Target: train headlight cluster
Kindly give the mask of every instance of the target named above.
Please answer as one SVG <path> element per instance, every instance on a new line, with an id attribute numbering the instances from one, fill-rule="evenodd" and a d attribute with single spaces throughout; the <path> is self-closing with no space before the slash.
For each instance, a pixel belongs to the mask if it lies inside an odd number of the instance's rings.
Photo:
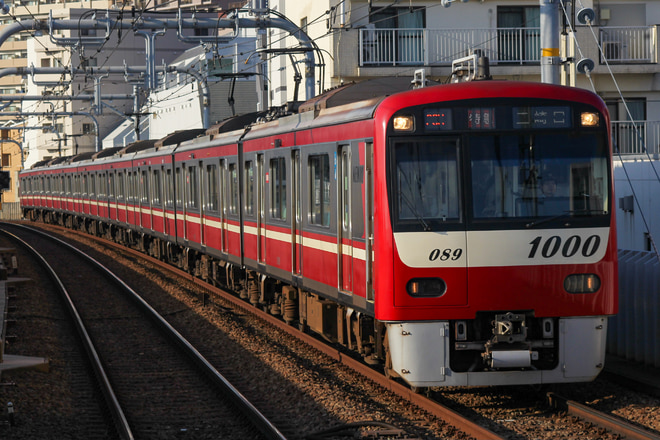
<path id="1" fill-rule="evenodd" d="M 402 115 L 394 117 L 393 122 L 393 127 L 395 131 L 401 131 L 410 132 L 414 130 L 414 117 L 411 115 Z"/>
<path id="2" fill-rule="evenodd" d="M 597 113 L 593 112 L 582 112 L 581 115 L 581 125 L 584 127 L 595 127 L 599 126 L 599 116 Z"/>
<path id="3" fill-rule="evenodd" d="M 447 286 L 443 279 L 437 278 L 415 278 L 408 281 L 406 288 L 409 295 L 415 297 L 440 297 L 446 292 Z"/>
<path id="4" fill-rule="evenodd" d="M 564 287 L 567 292 L 576 294 L 585 293 L 593 293 L 599 290 L 601 282 L 598 276 L 594 274 L 573 274 L 566 277 L 564 281 Z"/>

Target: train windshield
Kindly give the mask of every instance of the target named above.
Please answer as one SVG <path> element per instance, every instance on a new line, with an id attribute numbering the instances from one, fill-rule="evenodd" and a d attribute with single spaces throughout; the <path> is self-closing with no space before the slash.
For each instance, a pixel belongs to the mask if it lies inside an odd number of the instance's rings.
<path id="1" fill-rule="evenodd" d="M 565 216 L 578 216 L 606 214 L 609 208 L 607 155 L 606 146 L 594 135 L 574 135 L 566 133 L 528 135 L 471 136 L 467 139 L 470 159 L 472 217 L 476 219 L 505 218 L 557 218 Z"/>
<path id="2" fill-rule="evenodd" d="M 431 229 L 431 223 L 439 221 L 443 222 L 460 220 L 461 205 L 459 199 L 458 144 L 456 139 L 438 140 L 432 141 L 404 141 L 396 143 L 395 152 L 397 196 L 395 201 L 398 222 L 402 224 L 421 224 L 425 230 Z"/>

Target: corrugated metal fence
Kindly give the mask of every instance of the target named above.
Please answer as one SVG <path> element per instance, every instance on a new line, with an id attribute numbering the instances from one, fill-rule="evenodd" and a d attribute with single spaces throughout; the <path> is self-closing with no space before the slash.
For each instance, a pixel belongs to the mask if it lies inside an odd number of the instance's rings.
<path id="1" fill-rule="evenodd" d="M 14 202 L 12 203 L 2 203 L 2 208 L 0 211 L 0 220 L 21 220 L 22 216 L 20 205 L 20 202 Z"/>
<path id="2" fill-rule="evenodd" d="M 609 319 L 607 348 L 608 352 L 623 358 L 655 367 L 660 367 L 660 262 L 656 254 L 652 252 L 625 250 L 619 250 L 619 315 Z"/>

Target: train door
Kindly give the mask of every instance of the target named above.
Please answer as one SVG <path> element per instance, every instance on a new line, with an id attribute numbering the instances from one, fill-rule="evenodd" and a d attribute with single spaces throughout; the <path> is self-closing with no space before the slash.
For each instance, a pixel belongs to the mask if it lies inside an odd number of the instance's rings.
<path id="1" fill-rule="evenodd" d="M 292 226 L 292 256 L 293 260 L 292 269 L 293 274 L 300 276 L 302 272 L 302 251 L 303 241 L 302 218 L 302 208 L 301 165 L 301 157 L 300 150 L 294 150 L 292 153 L 292 159 L 293 163 L 292 170 L 292 195 L 291 199 L 293 213 Z"/>
<path id="2" fill-rule="evenodd" d="M 337 235 L 338 243 L 338 284 L 339 290 L 345 293 L 351 293 L 353 290 L 353 257 L 351 207 L 351 156 L 350 145 L 341 145 L 338 152 L 340 157 L 339 161 L 338 180 L 337 191 L 338 189 L 338 231 Z"/>
<path id="3" fill-rule="evenodd" d="M 264 155 L 258 153 L 256 163 L 256 202 L 257 232 L 257 258 L 258 262 L 264 264 L 266 261 L 266 233 L 264 200 L 265 196 L 265 176 Z"/>
<path id="4" fill-rule="evenodd" d="M 374 236 L 373 221 L 374 217 L 373 210 L 373 143 L 369 142 L 364 145 L 365 153 L 364 191 L 364 223 L 365 227 L 364 231 L 365 243 L 365 277 L 366 299 L 369 301 L 374 301 L 373 275 L 373 255 L 372 248 L 374 240 Z"/>

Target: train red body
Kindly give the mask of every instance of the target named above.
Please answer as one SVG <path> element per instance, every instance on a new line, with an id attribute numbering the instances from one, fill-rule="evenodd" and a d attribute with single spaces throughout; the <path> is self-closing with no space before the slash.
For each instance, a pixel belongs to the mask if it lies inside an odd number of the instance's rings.
<path id="1" fill-rule="evenodd" d="M 423 88 L 326 108 L 312 102 L 306 111 L 228 131 L 214 127 L 192 139 L 174 135 L 159 142 L 143 141 L 115 153 L 43 163 L 21 173 L 21 203 L 26 217 L 78 228 L 119 241 L 177 265 L 213 283 L 229 286 L 253 303 L 361 353 L 369 362 L 382 362 L 388 375 L 401 378 L 413 386 L 544 383 L 592 380 L 603 367 L 607 317 L 617 312 L 617 273 L 609 119 L 604 103 L 595 94 L 575 88 L 518 82 L 480 81 Z"/>

